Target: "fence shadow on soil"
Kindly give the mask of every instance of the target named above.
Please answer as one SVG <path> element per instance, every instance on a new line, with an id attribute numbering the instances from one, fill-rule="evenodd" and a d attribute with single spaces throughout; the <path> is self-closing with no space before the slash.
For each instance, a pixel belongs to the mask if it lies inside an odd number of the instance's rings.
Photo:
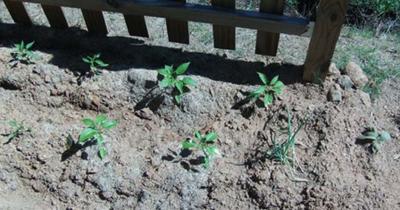
<path id="1" fill-rule="evenodd" d="M 218 81 L 228 82 L 236 84 L 260 84 L 256 71 L 265 72 L 270 77 L 276 75 L 280 75 L 281 80 L 286 84 L 298 83 L 302 81 L 302 66 L 298 66 L 290 64 L 281 64 L 275 63 L 267 66 L 262 62 L 254 62 L 228 59 L 220 55 L 183 51 L 178 48 L 172 48 L 145 44 L 143 40 L 126 37 L 109 37 L 92 35 L 85 31 L 78 28 L 70 28 L 66 30 L 57 30 L 42 26 L 23 27 L 13 24 L 0 23 L 0 45 L 9 46 L 22 40 L 29 41 L 35 40 L 35 49 L 51 54 L 53 57 L 50 63 L 61 68 L 66 68 L 72 71 L 84 71 L 87 66 L 81 61 L 81 57 L 99 52 L 102 54 L 102 58 L 110 64 L 109 71 L 123 71 L 131 68 L 150 69 L 157 69 L 167 64 L 177 64 L 189 61 L 192 63 L 188 74 L 203 76 Z"/>

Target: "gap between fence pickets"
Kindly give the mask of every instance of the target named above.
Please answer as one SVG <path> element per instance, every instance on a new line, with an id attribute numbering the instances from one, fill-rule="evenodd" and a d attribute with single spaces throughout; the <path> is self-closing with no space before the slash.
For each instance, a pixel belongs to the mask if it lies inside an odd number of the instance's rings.
<path id="1" fill-rule="evenodd" d="M 309 21 L 305 18 L 301 18 L 261 13 L 253 11 L 237 10 L 226 9 L 204 5 L 194 4 L 188 3 L 184 4 L 177 2 L 173 2 L 169 1 L 165 2 L 154 1 L 148 2 L 140 1 L 95 0 L 35 0 L 11 0 L 17 2 L 24 2 L 37 3 L 47 5 L 77 8 L 98 11 L 108 11 L 121 13 L 127 15 L 141 15 L 168 18 L 179 20 L 201 22 L 219 25 L 246 28 L 271 32 L 297 35 L 301 35 L 308 30 Z M 114 2 L 110 5 L 110 1 Z"/>

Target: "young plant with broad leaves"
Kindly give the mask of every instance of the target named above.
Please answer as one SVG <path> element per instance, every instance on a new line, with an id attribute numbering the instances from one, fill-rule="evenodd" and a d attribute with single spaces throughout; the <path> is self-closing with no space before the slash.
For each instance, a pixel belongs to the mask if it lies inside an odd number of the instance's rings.
<path id="1" fill-rule="evenodd" d="M 13 59 L 12 61 L 14 61 L 27 64 L 32 64 L 34 59 L 36 58 L 36 56 L 32 50 L 32 48 L 35 42 L 34 41 L 26 44 L 24 43 L 26 42 L 22 41 L 18 44 L 14 44 L 14 48 L 11 54 Z"/>
<path id="2" fill-rule="evenodd" d="M 7 136 L 7 142 L 4 144 L 7 144 L 11 142 L 13 140 L 27 133 L 31 132 L 31 128 L 27 128 L 23 123 L 24 122 L 18 122 L 15 120 L 13 120 L 8 122 L 9 126 L 13 129 L 12 130 Z"/>
<path id="3" fill-rule="evenodd" d="M 371 144 L 371 151 L 374 153 L 378 152 L 380 148 L 383 143 L 388 141 L 391 140 L 391 137 L 389 133 L 385 131 L 382 131 L 378 132 L 376 128 L 367 128 L 362 134 L 362 135 L 357 138 L 358 141 L 362 143 L 367 143 Z"/>
<path id="4" fill-rule="evenodd" d="M 269 81 L 266 75 L 262 73 L 258 72 L 257 73 L 258 75 L 263 84 L 258 88 L 254 91 L 249 94 L 248 96 L 248 100 L 253 101 L 262 100 L 265 107 L 266 107 L 271 104 L 272 104 L 277 95 L 279 95 L 283 92 L 284 84 L 280 81 L 279 80 L 279 76 L 275 76 L 272 80 Z"/>
<path id="5" fill-rule="evenodd" d="M 95 141 L 98 147 L 98 154 L 101 159 L 103 159 L 107 154 L 106 148 L 104 146 L 104 134 L 109 130 L 115 127 L 118 123 L 116 120 L 111 120 L 107 119 L 107 116 L 101 114 L 97 116 L 94 120 L 87 118 L 83 119 L 82 121 L 86 128 L 80 133 L 79 138 L 79 142 L 80 144 L 84 144 L 89 141 Z"/>
<path id="6" fill-rule="evenodd" d="M 101 73 L 100 69 L 103 68 L 105 68 L 109 66 L 110 65 L 106 63 L 102 60 L 101 59 L 101 54 L 99 53 L 92 56 L 87 56 L 82 58 L 82 59 L 85 63 L 89 64 L 91 76 L 96 75 L 100 75 Z"/>
<path id="7" fill-rule="evenodd" d="M 210 162 L 210 160 L 214 158 L 215 156 L 220 154 L 218 149 L 216 145 L 215 144 L 218 138 L 217 133 L 213 132 L 209 132 L 208 134 L 204 135 L 203 135 L 198 131 L 194 134 L 195 138 L 193 139 L 187 139 L 182 142 L 182 147 L 183 149 L 194 150 L 201 150 L 203 153 L 204 157 L 203 162 L 203 166 L 208 169 Z"/>
<path id="8" fill-rule="evenodd" d="M 172 88 L 172 94 L 176 103 L 180 104 L 183 96 L 186 92 L 190 91 L 189 86 L 195 87 L 197 82 L 190 77 L 188 77 L 178 78 L 181 76 L 186 72 L 191 62 L 187 62 L 180 65 L 175 69 L 171 66 L 167 65 L 162 69 L 158 70 L 158 74 L 162 76 L 162 80 L 159 82 L 159 86 L 161 89 Z"/>

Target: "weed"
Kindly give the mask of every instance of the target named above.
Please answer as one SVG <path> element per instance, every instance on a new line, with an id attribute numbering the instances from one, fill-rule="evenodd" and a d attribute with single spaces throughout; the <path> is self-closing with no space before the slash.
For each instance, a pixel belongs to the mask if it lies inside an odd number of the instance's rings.
<path id="1" fill-rule="evenodd" d="M 28 128 L 24 126 L 23 122 L 18 122 L 15 120 L 11 120 L 13 121 L 9 121 L 8 123 L 12 129 L 11 134 L 10 132 L 7 136 L 7 142 L 4 144 L 8 144 L 9 143 L 13 140 L 19 137 L 28 132 L 31 132 L 31 128 Z"/>
<path id="2" fill-rule="evenodd" d="M 278 76 L 275 76 L 270 82 L 264 73 L 257 72 L 258 75 L 263 84 L 259 88 L 252 92 L 247 96 L 248 100 L 255 101 L 261 99 L 262 96 L 263 98 L 263 102 L 265 107 L 273 103 L 274 99 L 277 95 L 281 94 L 283 90 L 284 84 L 280 81 Z"/>
<path id="3" fill-rule="evenodd" d="M 390 134 L 388 132 L 384 131 L 378 132 L 377 129 L 373 128 L 368 128 L 362 133 L 363 134 L 356 139 L 361 143 L 370 143 L 371 145 L 371 151 L 374 153 L 378 152 L 380 148 L 383 143 L 389 141 L 391 138 Z"/>
<path id="4" fill-rule="evenodd" d="M 193 139 L 188 139 L 183 141 L 182 144 L 182 148 L 185 149 L 195 149 L 200 150 L 202 151 L 204 155 L 203 166 L 206 168 L 210 167 L 209 166 L 210 160 L 216 156 L 216 155 L 220 154 L 218 149 L 216 145 L 215 144 L 218 138 L 217 133 L 213 132 L 211 132 L 205 135 L 203 135 L 198 131 L 194 133 L 195 138 Z"/>
<path id="5" fill-rule="evenodd" d="M 101 73 L 100 68 L 104 68 L 109 66 L 110 65 L 106 63 L 100 59 L 101 54 L 99 53 L 92 56 L 87 56 L 82 58 L 82 59 L 85 63 L 89 64 L 90 68 L 90 72 L 92 76 L 95 75 L 100 75 Z"/>
<path id="6" fill-rule="evenodd" d="M 13 61 L 16 61 L 22 63 L 29 64 L 33 63 L 34 58 L 35 60 L 36 55 L 33 53 L 32 48 L 34 44 L 34 41 L 27 44 L 24 43 L 24 41 L 22 41 L 18 44 L 14 44 L 14 48 L 12 53 L 11 54 L 13 58 L 12 62 Z"/>
<path id="7" fill-rule="evenodd" d="M 293 166 L 296 160 L 295 156 L 295 152 L 296 136 L 300 130 L 305 126 L 306 120 L 302 121 L 296 130 L 293 131 L 292 126 L 292 119 L 289 110 L 287 110 L 288 116 L 287 137 L 287 139 L 281 143 L 276 142 L 276 138 L 274 135 L 272 140 L 273 142 L 272 149 L 266 152 L 267 157 L 270 159 L 278 161 L 284 164 L 285 165 L 289 165 Z"/>
<path id="8" fill-rule="evenodd" d="M 175 69 L 171 66 L 166 65 L 164 68 L 159 70 L 158 74 L 162 76 L 162 80 L 159 83 L 159 87 L 162 89 L 169 88 L 173 88 L 172 94 L 176 103 L 180 105 L 183 94 L 189 91 L 189 86 L 195 87 L 197 82 L 190 77 L 185 77 L 181 79 L 177 77 L 180 76 L 184 74 L 187 70 L 191 62 L 187 62 L 180 65 Z"/>
<path id="9" fill-rule="evenodd" d="M 87 126 L 80 134 L 79 137 L 79 143 L 83 144 L 89 141 L 95 141 L 98 147 L 99 147 L 98 152 L 99 157 L 102 159 L 106 156 L 107 152 L 105 147 L 104 146 L 104 139 L 103 134 L 110 129 L 115 127 L 118 123 L 116 120 L 110 120 L 104 115 L 98 115 L 94 120 L 87 118 L 86 118 L 82 120 L 83 124 Z"/>

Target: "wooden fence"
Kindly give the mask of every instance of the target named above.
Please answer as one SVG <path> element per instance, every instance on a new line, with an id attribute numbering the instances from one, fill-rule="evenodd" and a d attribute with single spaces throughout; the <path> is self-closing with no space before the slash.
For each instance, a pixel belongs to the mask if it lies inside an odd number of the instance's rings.
<path id="1" fill-rule="evenodd" d="M 166 17 L 167 28 L 169 41 L 180 43 L 189 44 L 189 38 L 188 21 L 200 22 L 213 24 L 214 47 L 225 49 L 235 49 L 235 27 L 240 27 L 258 30 L 256 42 L 256 53 L 272 56 L 276 55 L 279 41 L 280 33 L 302 36 L 310 30 L 310 23 L 307 19 L 287 16 L 283 16 L 284 0 L 260 0 L 260 11 L 248 11 L 235 9 L 235 0 L 211 0 L 211 5 L 202 5 L 186 3 L 186 0 L 3 0 L 15 23 L 26 25 L 32 25 L 31 20 L 22 2 L 40 3 L 51 27 L 64 30 L 68 25 L 61 7 L 67 7 L 80 8 L 89 32 L 104 34 L 108 32 L 103 16 L 102 11 L 123 13 L 129 33 L 133 36 L 148 37 L 148 33 L 144 16 Z M 307 81 L 321 82 L 326 76 L 345 17 L 348 0 L 321 0 L 318 7 L 317 16 L 304 66 L 303 80 Z"/>

